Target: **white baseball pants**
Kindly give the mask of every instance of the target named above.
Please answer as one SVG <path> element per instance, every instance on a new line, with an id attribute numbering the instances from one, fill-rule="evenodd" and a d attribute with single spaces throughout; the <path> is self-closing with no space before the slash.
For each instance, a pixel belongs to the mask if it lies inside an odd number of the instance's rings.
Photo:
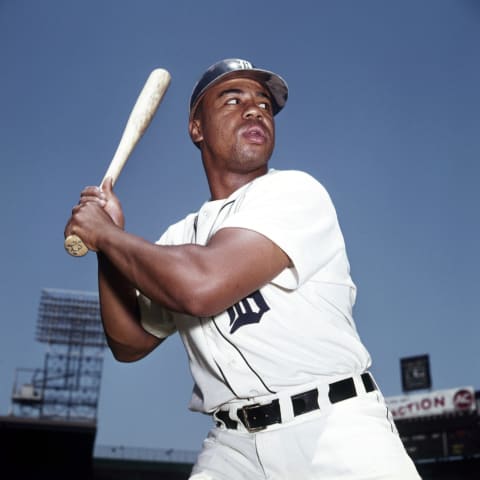
<path id="1" fill-rule="evenodd" d="M 204 442 L 202 450 L 189 480 L 368 480 L 420 480 L 419 476 L 413 463 L 404 448 L 380 392 L 374 391 L 332 405 L 327 409 L 316 410 L 297 417 L 285 424 L 275 425 L 256 433 L 250 433 L 245 430 L 235 430 L 218 427 L 213 428 Z"/>

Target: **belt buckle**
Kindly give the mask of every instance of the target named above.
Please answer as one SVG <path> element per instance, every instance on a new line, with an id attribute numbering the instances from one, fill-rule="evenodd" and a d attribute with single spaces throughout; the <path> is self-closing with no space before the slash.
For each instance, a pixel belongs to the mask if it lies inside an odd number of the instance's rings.
<path id="1" fill-rule="evenodd" d="M 250 425 L 249 419 L 247 413 L 248 411 L 258 407 L 261 405 L 258 403 L 254 403 L 256 404 L 247 405 L 238 409 L 237 415 L 241 417 L 242 422 L 249 433 L 255 433 L 266 429 L 268 425 L 262 425 L 257 427 Z"/>

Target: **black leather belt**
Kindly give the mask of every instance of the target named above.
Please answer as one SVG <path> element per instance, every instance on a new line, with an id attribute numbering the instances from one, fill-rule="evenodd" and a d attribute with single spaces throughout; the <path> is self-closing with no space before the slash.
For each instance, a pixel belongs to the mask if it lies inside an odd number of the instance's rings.
<path id="1" fill-rule="evenodd" d="M 237 410 L 237 416 L 245 427 L 250 432 L 257 432 L 263 430 L 272 424 L 282 423 L 279 399 L 275 399 L 267 404 L 257 404 L 247 405 Z M 318 389 L 313 389 L 305 392 L 291 396 L 293 411 L 295 417 L 320 408 L 318 404 Z M 353 378 L 348 378 L 330 384 L 328 396 L 332 404 L 354 397 L 358 395 Z M 237 421 L 230 418 L 228 410 L 220 410 L 215 413 L 215 417 L 223 422 L 227 429 L 237 429 L 238 425 Z M 370 392 L 377 389 L 374 381 L 370 373 L 366 372 L 360 377 L 366 392 Z M 216 425 L 220 425 L 219 421 Z"/>

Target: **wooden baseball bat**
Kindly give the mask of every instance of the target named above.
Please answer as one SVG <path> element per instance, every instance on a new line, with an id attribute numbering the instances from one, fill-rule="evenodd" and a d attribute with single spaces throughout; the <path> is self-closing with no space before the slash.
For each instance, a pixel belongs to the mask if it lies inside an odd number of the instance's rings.
<path id="1" fill-rule="evenodd" d="M 151 72 L 133 107 L 124 129 L 116 151 L 104 176 L 100 186 L 110 176 L 113 180 L 114 185 L 134 148 L 147 129 L 156 112 L 161 101 L 169 86 L 171 79 L 170 73 L 166 69 L 157 68 Z M 64 242 L 64 246 L 67 252 L 73 256 L 84 256 L 88 251 L 88 249 L 79 237 L 75 234 L 67 236 Z"/>

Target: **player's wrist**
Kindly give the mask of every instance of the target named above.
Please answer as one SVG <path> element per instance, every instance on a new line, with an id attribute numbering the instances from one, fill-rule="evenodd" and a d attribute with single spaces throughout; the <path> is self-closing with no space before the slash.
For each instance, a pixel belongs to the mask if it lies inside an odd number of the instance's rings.
<path id="1" fill-rule="evenodd" d="M 98 252 L 103 252 L 108 254 L 108 251 L 113 248 L 119 244 L 119 235 L 125 233 L 123 228 L 115 223 L 113 219 L 110 224 L 106 225 L 98 231 L 94 244 L 93 249 Z"/>

